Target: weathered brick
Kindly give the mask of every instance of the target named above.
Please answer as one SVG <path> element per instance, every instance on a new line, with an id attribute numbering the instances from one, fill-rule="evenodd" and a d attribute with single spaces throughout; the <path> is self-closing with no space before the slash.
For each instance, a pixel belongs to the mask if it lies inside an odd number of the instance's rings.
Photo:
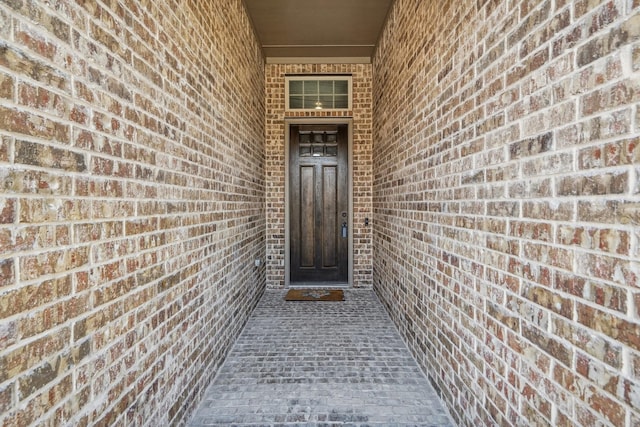
<path id="1" fill-rule="evenodd" d="M 573 318 L 573 301 L 549 290 L 549 288 L 531 285 L 524 286 L 523 296 L 535 303 L 569 319 Z"/>
<path id="2" fill-rule="evenodd" d="M 16 343 L 20 337 L 19 330 L 18 326 L 16 321 L 11 321 L 5 320 L 1 326 L 0 324 L 0 350 L 3 350 Z"/>
<path id="3" fill-rule="evenodd" d="M 15 83 L 14 79 L 10 76 L 4 73 L 0 73 L 0 98 L 9 99 L 14 99 L 14 93 Z"/>
<path id="4" fill-rule="evenodd" d="M 69 126 L 43 117 L 34 115 L 0 106 L 0 122 L 4 123 L 5 129 L 9 131 L 46 139 L 52 139 L 64 143 L 69 143 Z"/>
<path id="5" fill-rule="evenodd" d="M 528 218 L 544 220 L 570 220 L 573 218 L 575 210 L 575 204 L 568 202 L 524 202 L 522 208 L 524 217 Z"/>
<path id="6" fill-rule="evenodd" d="M 20 214 L 19 223 L 25 223 L 32 224 L 48 222 L 54 222 L 66 220 L 70 221 L 79 220 L 83 217 L 84 213 L 89 212 L 91 203 L 87 201 L 71 200 L 66 200 L 58 198 L 50 198 L 45 200 L 39 199 L 20 199 Z"/>
<path id="7" fill-rule="evenodd" d="M 601 414 L 614 425 L 622 425 L 625 421 L 625 408 L 620 404 L 603 393 L 599 391 L 596 387 L 589 387 L 589 396 L 585 399 L 591 409 Z"/>
<path id="8" fill-rule="evenodd" d="M 92 40 L 105 46 L 108 50 L 121 57 L 125 62 L 130 63 L 132 55 L 128 47 L 119 40 L 114 37 L 99 24 L 91 22 L 90 27 L 90 32 Z M 111 16 L 108 14 L 104 14 L 101 16 Z"/>
<path id="9" fill-rule="evenodd" d="M 118 280 L 100 288 L 91 293 L 96 307 L 107 303 L 119 297 L 120 295 L 129 293 L 135 286 L 135 278 L 129 277 L 122 280 Z M 108 271 L 106 276 L 103 280 L 110 280 L 117 279 L 123 272 L 113 269 L 109 270 L 118 272 L 109 276 Z"/>
<path id="10" fill-rule="evenodd" d="M 524 58 L 531 52 L 546 42 L 555 35 L 562 32 L 562 30 L 570 25 L 571 21 L 571 12 L 568 8 L 553 16 L 551 20 L 546 25 L 531 29 L 522 42 L 520 50 L 520 56 Z M 538 12 L 537 17 L 535 13 L 527 19 L 531 19 L 534 15 L 536 19 L 544 18 L 544 12 Z M 538 26 L 541 22 L 537 22 Z"/>
<path id="11" fill-rule="evenodd" d="M 513 47 L 528 35 L 544 21 L 548 18 L 550 10 L 547 8 L 541 8 L 534 11 L 522 21 L 519 27 L 507 37 L 507 43 L 509 48 Z M 526 9 L 522 9 L 522 13 L 526 15 Z"/>
<path id="12" fill-rule="evenodd" d="M 15 280 L 15 263 L 14 259 L 10 258 L 6 258 L 0 260 L 0 277 L 0 287 L 4 287 L 6 286 L 13 285 Z"/>
<path id="13" fill-rule="evenodd" d="M 12 19 L 10 14 L 4 9 L 0 9 L 0 36 L 5 40 L 9 40 L 11 36 L 12 30 Z"/>
<path id="14" fill-rule="evenodd" d="M 602 146 L 591 147 L 580 150 L 579 160 L 581 169 L 589 169 L 600 168 L 606 166 L 618 166 L 634 164 L 640 161 L 640 145 L 637 138 L 625 140 L 612 142 Z"/>
<path id="15" fill-rule="evenodd" d="M 98 85 L 110 93 L 117 96 L 125 101 L 132 101 L 131 89 L 123 82 L 119 81 L 95 68 L 89 68 L 89 78 L 91 83 Z"/>
<path id="16" fill-rule="evenodd" d="M 71 190 L 73 182 L 71 178 L 54 173 L 50 173 L 41 171 L 21 170 L 11 170 L 8 175 L 4 176 L 1 182 L 4 190 L 8 193 L 33 194 L 38 194 L 44 196 L 60 195 L 69 194 Z"/>
<path id="17" fill-rule="evenodd" d="M 42 333 L 65 323 L 69 320 L 82 314 L 89 308 L 89 296 L 85 295 L 65 300 L 49 306 L 37 311 L 31 311 L 28 317 L 21 318 L 18 323 L 18 330 L 22 338 L 29 338 Z"/>
<path id="18" fill-rule="evenodd" d="M 62 169 L 66 171 L 77 172 L 82 172 L 86 170 L 85 155 L 64 149 L 49 146 L 33 142 L 18 140 L 15 144 L 15 162 L 30 165 L 49 168 Z"/>
<path id="19" fill-rule="evenodd" d="M 28 374 L 20 378 L 18 382 L 19 386 L 19 398 L 24 399 L 39 389 L 44 387 L 57 378 L 60 372 L 62 363 L 62 359 L 59 355 L 55 360 L 54 364 L 47 362 L 35 368 Z"/>
<path id="20" fill-rule="evenodd" d="M 5 136 L 0 136 L 0 162 L 9 162 L 11 156 L 12 158 L 13 150 L 13 138 Z"/>
<path id="21" fill-rule="evenodd" d="M 615 369 L 620 370 L 622 366 L 622 353 L 623 349 L 622 345 L 609 338 L 606 338 L 598 334 L 594 334 L 592 330 L 576 324 L 561 318 L 556 318 L 553 322 L 554 330 L 557 336 L 571 343 L 588 354 L 610 366 Z"/>
<path id="22" fill-rule="evenodd" d="M 69 108 L 68 103 L 63 97 L 41 87 L 36 87 L 25 83 L 21 83 L 18 88 L 18 100 L 20 104 L 26 106 L 41 110 L 42 112 L 46 112 L 61 118 L 68 118 L 68 112 Z"/>
<path id="23" fill-rule="evenodd" d="M 487 208 L 487 215 L 492 216 L 506 216 L 510 217 L 516 215 L 519 211 L 519 204 L 516 202 L 508 202 L 492 202 L 488 203 Z"/>
<path id="24" fill-rule="evenodd" d="M 579 253 L 576 257 L 577 266 L 582 273 L 604 280 L 608 279 L 620 285 L 629 286 L 637 284 L 639 279 L 636 265 L 632 262 L 622 259 L 604 255 L 584 254 Z"/>
<path id="25" fill-rule="evenodd" d="M 605 252 L 614 253 L 625 255 L 629 254 L 630 246 L 630 240 L 629 235 L 626 231 L 620 230 L 562 226 L 558 228 L 557 239 L 559 243 L 566 245 L 575 245 L 594 250 L 601 250 Z"/>
<path id="26" fill-rule="evenodd" d="M 518 237 L 529 240 L 538 240 L 548 242 L 553 240 L 553 236 L 551 224 L 547 223 L 523 222 L 514 222 L 511 223 L 510 232 L 510 236 L 514 237 Z"/>
<path id="27" fill-rule="evenodd" d="M 602 333 L 624 344 L 629 346 L 637 351 L 640 349 L 640 327 L 637 323 L 631 322 L 620 317 L 604 312 L 583 304 L 577 304 L 578 322 L 594 330 Z"/>
<path id="28" fill-rule="evenodd" d="M 20 259 L 21 280 L 32 280 L 48 274 L 62 273 L 69 270 L 80 267 L 87 264 L 89 250 L 86 246 L 67 250 L 63 250 L 47 252 L 35 255 L 25 256 Z"/>
<path id="29" fill-rule="evenodd" d="M 16 41 L 20 43 L 25 49 L 28 49 L 33 52 L 50 60 L 54 59 L 57 53 L 57 48 L 56 44 L 50 42 L 42 35 L 36 33 L 28 26 L 20 23 L 14 32 Z"/>
<path id="30" fill-rule="evenodd" d="M 590 0 L 578 0 L 573 3 L 574 16 L 580 17 L 592 11 L 597 7 L 602 5 L 602 2 L 598 1 Z"/>
<path id="31" fill-rule="evenodd" d="M 53 336 L 41 338 L 31 342 L 25 345 L 11 350 L 0 357 L 0 364 L 5 368 L 0 371 L 0 377 L 4 381 L 14 378 L 36 366 L 44 359 L 52 356 L 61 351 L 66 344 L 69 337 L 69 333 L 68 329 L 61 329 Z"/>
<path id="32" fill-rule="evenodd" d="M 14 223 L 17 217 L 16 210 L 18 205 L 16 199 L 5 198 L 5 199 L 0 200 L 0 224 L 10 224 Z"/>
<path id="33" fill-rule="evenodd" d="M 14 383 L 9 383 L 0 389 L 0 413 L 7 413 L 9 409 L 12 406 L 14 398 Z"/>
<path id="34" fill-rule="evenodd" d="M 14 249 L 14 243 L 12 233 L 10 229 L 6 228 L 4 229 L 0 229 L 0 252 L 4 253 L 8 253 L 10 251 Z"/>
<path id="35" fill-rule="evenodd" d="M 620 194 L 627 192 L 628 188 L 628 173 L 625 171 L 620 173 L 609 173 L 589 176 L 567 177 L 558 181 L 557 192 L 558 196 L 566 196 L 570 195 L 574 196 L 597 195 Z"/>
<path id="36" fill-rule="evenodd" d="M 47 31 L 47 33 L 51 34 L 63 41 L 68 41 L 69 35 L 69 25 L 59 18 L 57 16 L 49 14 L 49 10 L 43 8 L 36 2 L 20 0 L 10 0 L 7 4 L 39 25 Z M 67 8 L 62 8 L 60 9 L 64 10 Z"/>
<path id="37" fill-rule="evenodd" d="M 73 379 L 72 375 L 67 375 L 49 389 L 36 395 L 28 401 L 27 405 L 10 414 L 11 419 L 15 422 L 17 426 L 25 426 L 32 425 L 40 417 L 49 411 L 53 407 L 59 404 L 63 399 L 68 398 L 72 391 L 73 387 Z"/>
<path id="38" fill-rule="evenodd" d="M 0 296 L 0 313 L 4 319 L 22 312 L 25 312 L 67 296 L 71 294 L 71 281 L 68 277 L 63 279 L 46 281 L 41 284 L 35 285 L 27 286 L 5 293 Z"/>
<path id="39" fill-rule="evenodd" d="M 492 317 L 509 328 L 515 331 L 520 331 L 520 319 L 518 316 L 509 313 L 498 306 L 494 304 L 489 303 L 487 307 L 487 313 Z"/>
<path id="40" fill-rule="evenodd" d="M 577 63 L 579 67 L 586 65 L 606 55 L 610 54 L 624 45 L 637 40 L 640 36 L 640 14 L 636 13 L 626 20 L 620 25 L 612 27 L 610 31 L 606 34 L 590 40 L 587 44 L 578 49 Z"/>
<path id="41" fill-rule="evenodd" d="M 514 143 L 510 145 L 510 153 L 511 159 L 517 159 L 524 157 L 546 152 L 551 149 L 553 142 L 553 134 L 550 132 L 537 136 L 537 137 L 524 140 Z"/>
<path id="42" fill-rule="evenodd" d="M 26 76 L 48 86 L 49 87 L 69 92 L 70 86 L 68 76 L 62 72 L 48 65 L 31 58 L 8 46 L 0 44 L 0 65 L 20 75 Z"/>
<path id="43" fill-rule="evenodd" d="M 118 140 L 112 139 L 102 135 L 97 135 L 85 130 L 78 129 L 74 129 L 73 141 L 75 146 L 82 149 L 119 157 L 122 155 L 122 144 Z"/>
<path id="44" fill-rule="evenodd" d="M 584 354 L 578 353 L 576 357 L 576 371 L 584 377 L 590 380 L 596 385 L 604 390 L 614 396 L 618 395 L 628 403 L 629 403 L 625 392 L 618 393 L 618 390 L 622 390 L 631 386 L 618 372 L 594 359 Z"/>
<path id="45" fill-rule="evenodd" d="M 524 177 L 546 176 L 555 175 L 566 171 L 573 168 L 573 156 L 569 153 L 561 153 L 532 159 L 525 160 L 522 166 L 522 173 Z M 549 196 L 552 194 L 544 192 L 539 195 L 545 194 Z M 535 191 L 531 191 L 532 196 Z M 531 185 L 531 189 L 533 190 L 533 185 Z"/>
<path id="46" fill-rule="evenodd" d="M 640 204 L 634 201 L 616 200 L 610 200 L 608 201 L 599 201 L 579 202 L 577 215 L 578 221 L 593 222 L 601 222 L 607 224 L 625 224 L 640 225 Z"/>
<path id="47" fill-rule="evenodd" d="M 91 159 L 90 170 L 96 175 L 100 175 L 127 178 L 131 178 L 135 177 L 134 166 L 130 163 L 115 161 L 109 158 L 105 158 L 94 156 Z"/>
<path id="48" fill-rule="evenodd" d="M 625 80 L 608 87 L 592 92 L 582 97 L 581 103 L 582 115 L 588 116 L 598 112 L 615 108 L 635 102 L 640 98 L 640 83 L 633 80 Z"/>

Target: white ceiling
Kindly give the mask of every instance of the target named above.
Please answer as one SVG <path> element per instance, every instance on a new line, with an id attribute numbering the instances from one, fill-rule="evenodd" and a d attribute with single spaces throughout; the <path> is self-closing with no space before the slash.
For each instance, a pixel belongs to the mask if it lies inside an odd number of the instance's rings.
<path id="1" fill-rule="evenodd" d="M 360 62 L 369 62 L 384 24 L 389 8 L 394 0 L 244 0 L 248 12 L 250 16 L 268 62 L 322 62 L 348 60 Z"/>

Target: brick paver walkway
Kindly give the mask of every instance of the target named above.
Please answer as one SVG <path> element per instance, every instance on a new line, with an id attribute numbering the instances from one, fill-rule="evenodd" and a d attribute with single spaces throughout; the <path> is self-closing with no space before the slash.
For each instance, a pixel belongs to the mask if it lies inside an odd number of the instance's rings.
<path id="1" fill-rule="evenodd" d="M 189 426 L 450 426 L 452 422 L 425 376 L 417 366 L 373 291 L 347 289 L 344 302 L 284 302 L 285 290 L 267 290 L 190 422 Z"/>

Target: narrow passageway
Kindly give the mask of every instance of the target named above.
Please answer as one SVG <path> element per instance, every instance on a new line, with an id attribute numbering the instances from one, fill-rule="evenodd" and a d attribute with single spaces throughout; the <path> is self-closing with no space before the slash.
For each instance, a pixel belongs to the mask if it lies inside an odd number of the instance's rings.
<path id="1" fill-rule="evenodd" d="M 189 426 L 292 426 L 352 425 L 357 426 L 448 426 L 453 424 L 430 384 L 410 354 L 374 292 L 370 290 L 345 290 L 345 300 L 341 302 L 286 302 L 284 290 L 267 290 L 190 422 Z"/>

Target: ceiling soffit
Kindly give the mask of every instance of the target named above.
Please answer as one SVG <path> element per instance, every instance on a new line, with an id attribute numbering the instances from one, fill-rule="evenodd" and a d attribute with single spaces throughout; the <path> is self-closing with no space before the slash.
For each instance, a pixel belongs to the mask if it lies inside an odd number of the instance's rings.
<path id="1" fill-rule="evenodd" d="M 381 31 L 393 0 L 244 0 L 247 9 L 268 62 L 370 62 Z"/>

